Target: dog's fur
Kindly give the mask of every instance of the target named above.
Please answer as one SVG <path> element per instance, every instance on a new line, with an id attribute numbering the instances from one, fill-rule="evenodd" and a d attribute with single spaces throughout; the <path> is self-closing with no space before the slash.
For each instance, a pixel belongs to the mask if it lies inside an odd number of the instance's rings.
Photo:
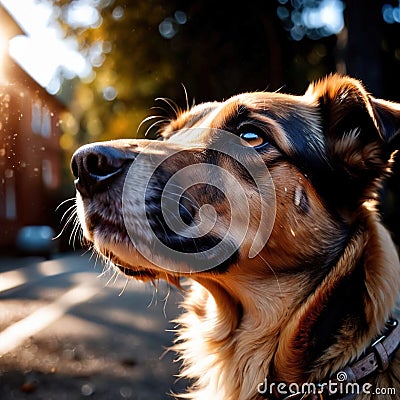
<path id="1" fill-rule="evenodd" d="M 354 79 L 334 75 L 311 85 L 303 97 L 275 93 L 245 93 L 221 102 L 201 104 L 181 113 L 161 129 L 163 138 L 148 155 L 148 159 L 182 149 L 178 156 L 166 159 L 158 180 L 151 182 L 154 194 L 164 185 L 169 176 L 193 162 L 212 162 L 232 172 L 249 194 L 249 204 L 254 216 L 248 234 L 235 254 L 223 268 L 189 274 L 193 282 L 183 304 L 184 312 L 179 318 L 180 330 L 174 347 L 183 363 L 182 375 L 194 382 L 185 399 L 253 400 L 261 398 L 256 387 L 266 379 L 290 383 L 320 382 L 330 377 L 358 358 L 383 331 L 388 318 L 394 315 L 400 287 L 400 267 L 397 252 L 389 234 L 381 224 L 376 206 L 380 184 L 389 173 L 394 140 L 400 126 L 400 105 L 375 99 Z M 164 279 L 175 284 L 188 273 L 177 273 L 148 261 L 137 252 L 126 234 L 122 212 L 122 206 L 143 242 L 149 238 L 135 212 L 137 197 L 132 191 L 129 204 L 122 204 L 122 187 L 128 166 L 139 153 L 145 155 L 135 174 L 140 187 L 140 177 L 146 173 L 146 140 L 124 140 L 86 146 L 73 157 L 73 171 L 82 182 L 82 169 L 100 146 L 117 151 L 121 173 L 104 188 L 91 191 L 88 183 L 81 183 L 77 196 L 80 220 L 85 236 L 97 250 L 111 260 L 126 274 L 144 280 Z M 252 259 L 247 256 L 257 223 L 259 203 L 251 182 L 231 158 L 222 155 L 209 160 L 210 154 L 204 150 L 214 139 L 210 128 L 220 128 L 236 134 L 253 129 L 265 143 L 256 148 L 268 168 L 275 187 L 276 201 L 276 216 L 270 238 L 260 253 Z M 235 216 L 227 212 L 227 197 L 199 185 L 191 188 L 190 196 L 200 204 L 211 203 L 218 209 L 218 220 L 213 235 L 221 235 L 219 228 Z M 391 359 L 389 368 L 369 379 L 374 387 L 394 387 L 397 393 L 393 399 L 400 395 L 400 352 Z M 386 399 L 391 396 L 359 395 L 358 399 Z M 162 220 L 149 215 L 155 230 Z M 158 204 L 153 195 L 150 201 L 156 214 Z M 233 231 L 240 231 L 240 221 Z M 168 266 L 175 260 L 164 260 Z"/>

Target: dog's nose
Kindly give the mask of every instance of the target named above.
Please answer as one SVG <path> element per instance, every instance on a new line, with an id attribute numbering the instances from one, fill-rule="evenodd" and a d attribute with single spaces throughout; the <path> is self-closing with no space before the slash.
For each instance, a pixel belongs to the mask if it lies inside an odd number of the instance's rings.
<path id="1" fill-rule="evenodd" d="M 102 192 L 108 188 L 112 182 L 123 170 L 123 165 L 133 158 L 130 154 L 121 150 L 105 145 L 98 144 L 94 145 L 87 145 L 80 148 L 73 155 L 71 161 L 71 168 L 73 173 L 76 178 L 75 183 L 77 190 L 85 197 L 92 197 L 96 193 Z"/>

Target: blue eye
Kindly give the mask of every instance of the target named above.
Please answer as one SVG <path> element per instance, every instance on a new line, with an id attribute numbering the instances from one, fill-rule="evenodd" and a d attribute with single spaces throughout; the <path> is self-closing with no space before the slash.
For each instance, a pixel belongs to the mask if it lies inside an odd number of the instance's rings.
<path id="1" fill-rule="evenodd" d="M 240 134 L 240 138 L 246 142 L 249 146 L 253 147 L 257 147 L 267 143 L 267 140 L 264 134 L 254 131 L 247 131 L 247 130 Z"/>

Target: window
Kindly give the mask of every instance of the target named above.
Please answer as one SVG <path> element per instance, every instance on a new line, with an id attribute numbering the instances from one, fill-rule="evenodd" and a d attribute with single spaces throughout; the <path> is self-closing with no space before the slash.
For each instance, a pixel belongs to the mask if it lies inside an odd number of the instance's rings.
<path id="1" fill-rule="evenodd" d="M 50 138 L 51 134 L 51 115 L 50 111 L 47 106 L 42 106 L 41 101 L 37 101 L 32 103 L 32 119 L 31 126 L 34 133 L 42 136 L 45 138 Z"/>
<path id="2" fill-rule="evenodd" d="M 54 188 L 55 184 L 53 173 L 52 165 L 50 160 L 42 160 L 42 177 L 43 183 L 46 187 L 50 188 Z"/>
<path id="3" fill-rule="evenodd" d="M 41 132 L 41 135 L 46 138 L 50 138 L 51 132 L 51 118 L 49 109 L 47 107 L 43 107 L 42 110 Z"/>
<path id="4" fill-rule="evenodd" d="M 5 178 L 5 215 L 6 219 L 12 220 L 16 219 L 17 215 L 16 199 L 15 178 L 13 169 L 6 169 L 4 174 Z"/>
<path id="5" fill-rule="evenodd" d="M 33 102 L 32 107 L 32 118 L 31 125 L 32 131 L 36 134 L 40 134 L 41 130 L 42 119 L 41 110 L 41 103 L 39 102 Z"/>

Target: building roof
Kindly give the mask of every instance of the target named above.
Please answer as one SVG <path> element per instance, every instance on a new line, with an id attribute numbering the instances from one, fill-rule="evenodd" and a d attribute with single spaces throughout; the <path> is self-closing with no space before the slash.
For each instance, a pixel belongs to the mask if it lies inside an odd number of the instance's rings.
<path id="1" fill-rule="evenodd" d="M 45 88 L 44 88 L 13 59 L 7 51 L 6 53 L 1 56 L 5 58 L 1 60 L 4 64 L 3 67 L 6 77 L 6 83 L 15 86 L 22 86 L 30 91 L 38 94 L 39 96 L 60 109 L 66 108 L 65 107 L 56 96 L 50 95 Z M 7 42 L 17 35 L 27 35 L 24 31 L 4 7 L 0 3 L 0 31 L 1 39 Z"/>
<path id="2" fill-rule="evenodd" d="M 8 12 L 0 3 L 0 27 L 1 35 L 5 36 L 5 39 L 9 40 L 18 35 L 24 35 L 26 34 L 23 30 Z"/>

